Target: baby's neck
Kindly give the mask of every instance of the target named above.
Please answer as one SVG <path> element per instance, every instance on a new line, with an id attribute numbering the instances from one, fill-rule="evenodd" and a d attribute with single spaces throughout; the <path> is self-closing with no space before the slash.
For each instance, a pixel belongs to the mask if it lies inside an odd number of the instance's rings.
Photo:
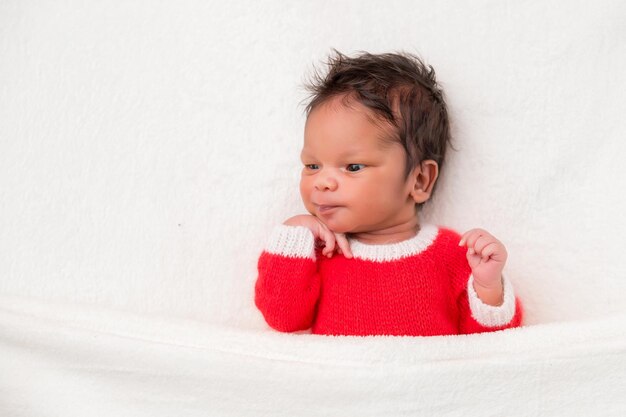
<path id="1" fill-rule="evenodd" d="M 362 243 L 374 245 L 396 243 L 410 239 L 416 236 L 420 229 L 419 221 L 416 216 L 415 218 L 403 223 L 377 230 L 349 234 L 350 238 L 355 239 Z"/>

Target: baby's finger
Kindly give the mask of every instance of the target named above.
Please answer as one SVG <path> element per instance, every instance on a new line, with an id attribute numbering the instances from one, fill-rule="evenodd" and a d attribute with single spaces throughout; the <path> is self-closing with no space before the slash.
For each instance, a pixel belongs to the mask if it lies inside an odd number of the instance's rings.
<path id="1" fill-rule="evenodd" d="M 465 232 L 461 237 L 458 244 L 459 246 L 463 246 L 465 242 L 465 240 L 468 234 L 468 232 Z"/>
<path id="2" fill-rule="evenodd" d="M 508 256 L 506 251 L 499 242 L 493 242 L 485 247 L 482 252 L 482 256 L 485 260 L 490 258 L 495 261 L 501 262 L 505 262 Z"/>
<path id="3" fill-rule="evenodd" d="M 324 238 L 326 246 L 323 252 L 323 255 L 330 257 L 331 257 L 335 249 L 335 237 L 334 233 L 327 229 L 325 229 Z"/>
<path id="4" fill-rule="evenodd" d="M 345 235 L 346 234 L 338 233 L 336 235 L 335 233 L 336 240 L 339 247 L 339 251 L 343 253 L 346 258 L 353 258 L 349 243 Z"/>
<path id="5" fill-rule="evenodd" d="M 474 229 L 469 235 L 466 239 L 465 244 L 466 246 L 470 247 L 474 247 L 477 240 L 482 236 L 486 234 L 485 230 L 479 229 Z"/>
<path id="6" fill-rule="evenodd" d="M 484 248 L 492 243 L 496 242 L 496 239 L 488 235 L 481 235 L 476 241 L 473 246 L 473 247 L 477 253 L 482 253 L 482 252 Z"/>
<path id="7" fill-rule="evenodd" d="M 494 241 L 488 245 L 484 247 L 484 248 L 480 253 L 481 257 L 484 259 L 489 259 L 491 255 L 493 255 L 497 250 L 497 245 Z"/>
<path id="8" fill-rule="evenodd" d="M 329 246 L 329 238 L 328 240 L 329 233 L 329 229 L 320 221 L 318 221 L 316 232 L 317 238 L 321 244 L 319 245 L 323 247 L 322 251 L 322 255 L 326 256 Z"/>
<path id="9" fill-rule="evenodd" d="M 477 233 L 480 229 L 471 229 L 467 231 L 462 235 L 462 236 L 459 243 L 459 246 L 463 246 L 465 245 L 469 246 L 467 243 L 469 238 Z"/>

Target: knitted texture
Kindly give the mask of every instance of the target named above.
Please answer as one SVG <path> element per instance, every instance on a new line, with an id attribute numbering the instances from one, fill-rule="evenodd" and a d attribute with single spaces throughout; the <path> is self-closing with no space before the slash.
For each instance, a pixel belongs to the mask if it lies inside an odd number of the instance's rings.
<path id="1" fill-rule="evenodd" d="M 269 325 L 278 331 L 291 332 L 312 328 L 312 333 L 328 335 L 390 335 L 425 336 L 463 334 L 493 331 L 520 326 L 522 319 L 521 302 L 514 296 L 512 284 L 504 279 L 504 303 L 498 307 L 482 303 L 472 286 L 473 280 L 466 256 L 466 248 L 458 246 L 460 235 L 453 230 L 425 224 L 414 238 L 401 242 L 382 245 L 367 245 L 351 239 L 350 244 L 354 256 L 351 260 L 337 253 L 330 259 L 321 255 L 321 248 L 316 248 L 312 233 L 305 227 L 280 225 L 274 230 L 258 260 L 258 277 L 255 288 L 255 303 Z"/>

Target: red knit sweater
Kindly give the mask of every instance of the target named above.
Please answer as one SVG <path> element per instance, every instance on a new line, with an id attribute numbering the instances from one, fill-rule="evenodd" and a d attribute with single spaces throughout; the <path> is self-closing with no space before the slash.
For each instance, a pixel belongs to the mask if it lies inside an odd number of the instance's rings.
<path id="1" fill-rule="evenodd" d="M 423 225 L 416 237 L 397 243 L 382 245 L 369 245 L 350 239 L 352 260 L 335 253 L 331 259 L 321 255 L 321 248 L 316 248 L 312 233 L 305 227 L 280 225 L 275 229 L 258 261 L 258 277 L 255 288 L 255 303 L 271 327 L 279 331 L 290 332 L 312 328 L 312 333 L 330 335 L 397 335 L 422 336 L 464 334 L 499 330 L 521 325 L 522 313 L 521 302 L 514 296 L 511 284 L 504 278 L 504 303 L 498 307 L 482 303 L 473 289 L 473 278 L 466 257 L 466 248 L 458 246 L 460 235 L 452 230 L 431 225 Z"/>

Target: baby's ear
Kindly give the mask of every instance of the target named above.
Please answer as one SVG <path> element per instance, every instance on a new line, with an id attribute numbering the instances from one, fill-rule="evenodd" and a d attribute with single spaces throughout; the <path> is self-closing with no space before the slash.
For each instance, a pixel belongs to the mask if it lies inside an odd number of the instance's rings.
<path id="1" fill-rule="evenodd" d="M 420 164 L 415 167 L 411 173 L 411 178 L 412 188 L 410 192 L 416 203 L 422 203 L 426 201 L 430 198 L 433 188 L 438 176 L 438 165 L 436 161 L 432 160 L 425 160 L 420 162 Z"/>

